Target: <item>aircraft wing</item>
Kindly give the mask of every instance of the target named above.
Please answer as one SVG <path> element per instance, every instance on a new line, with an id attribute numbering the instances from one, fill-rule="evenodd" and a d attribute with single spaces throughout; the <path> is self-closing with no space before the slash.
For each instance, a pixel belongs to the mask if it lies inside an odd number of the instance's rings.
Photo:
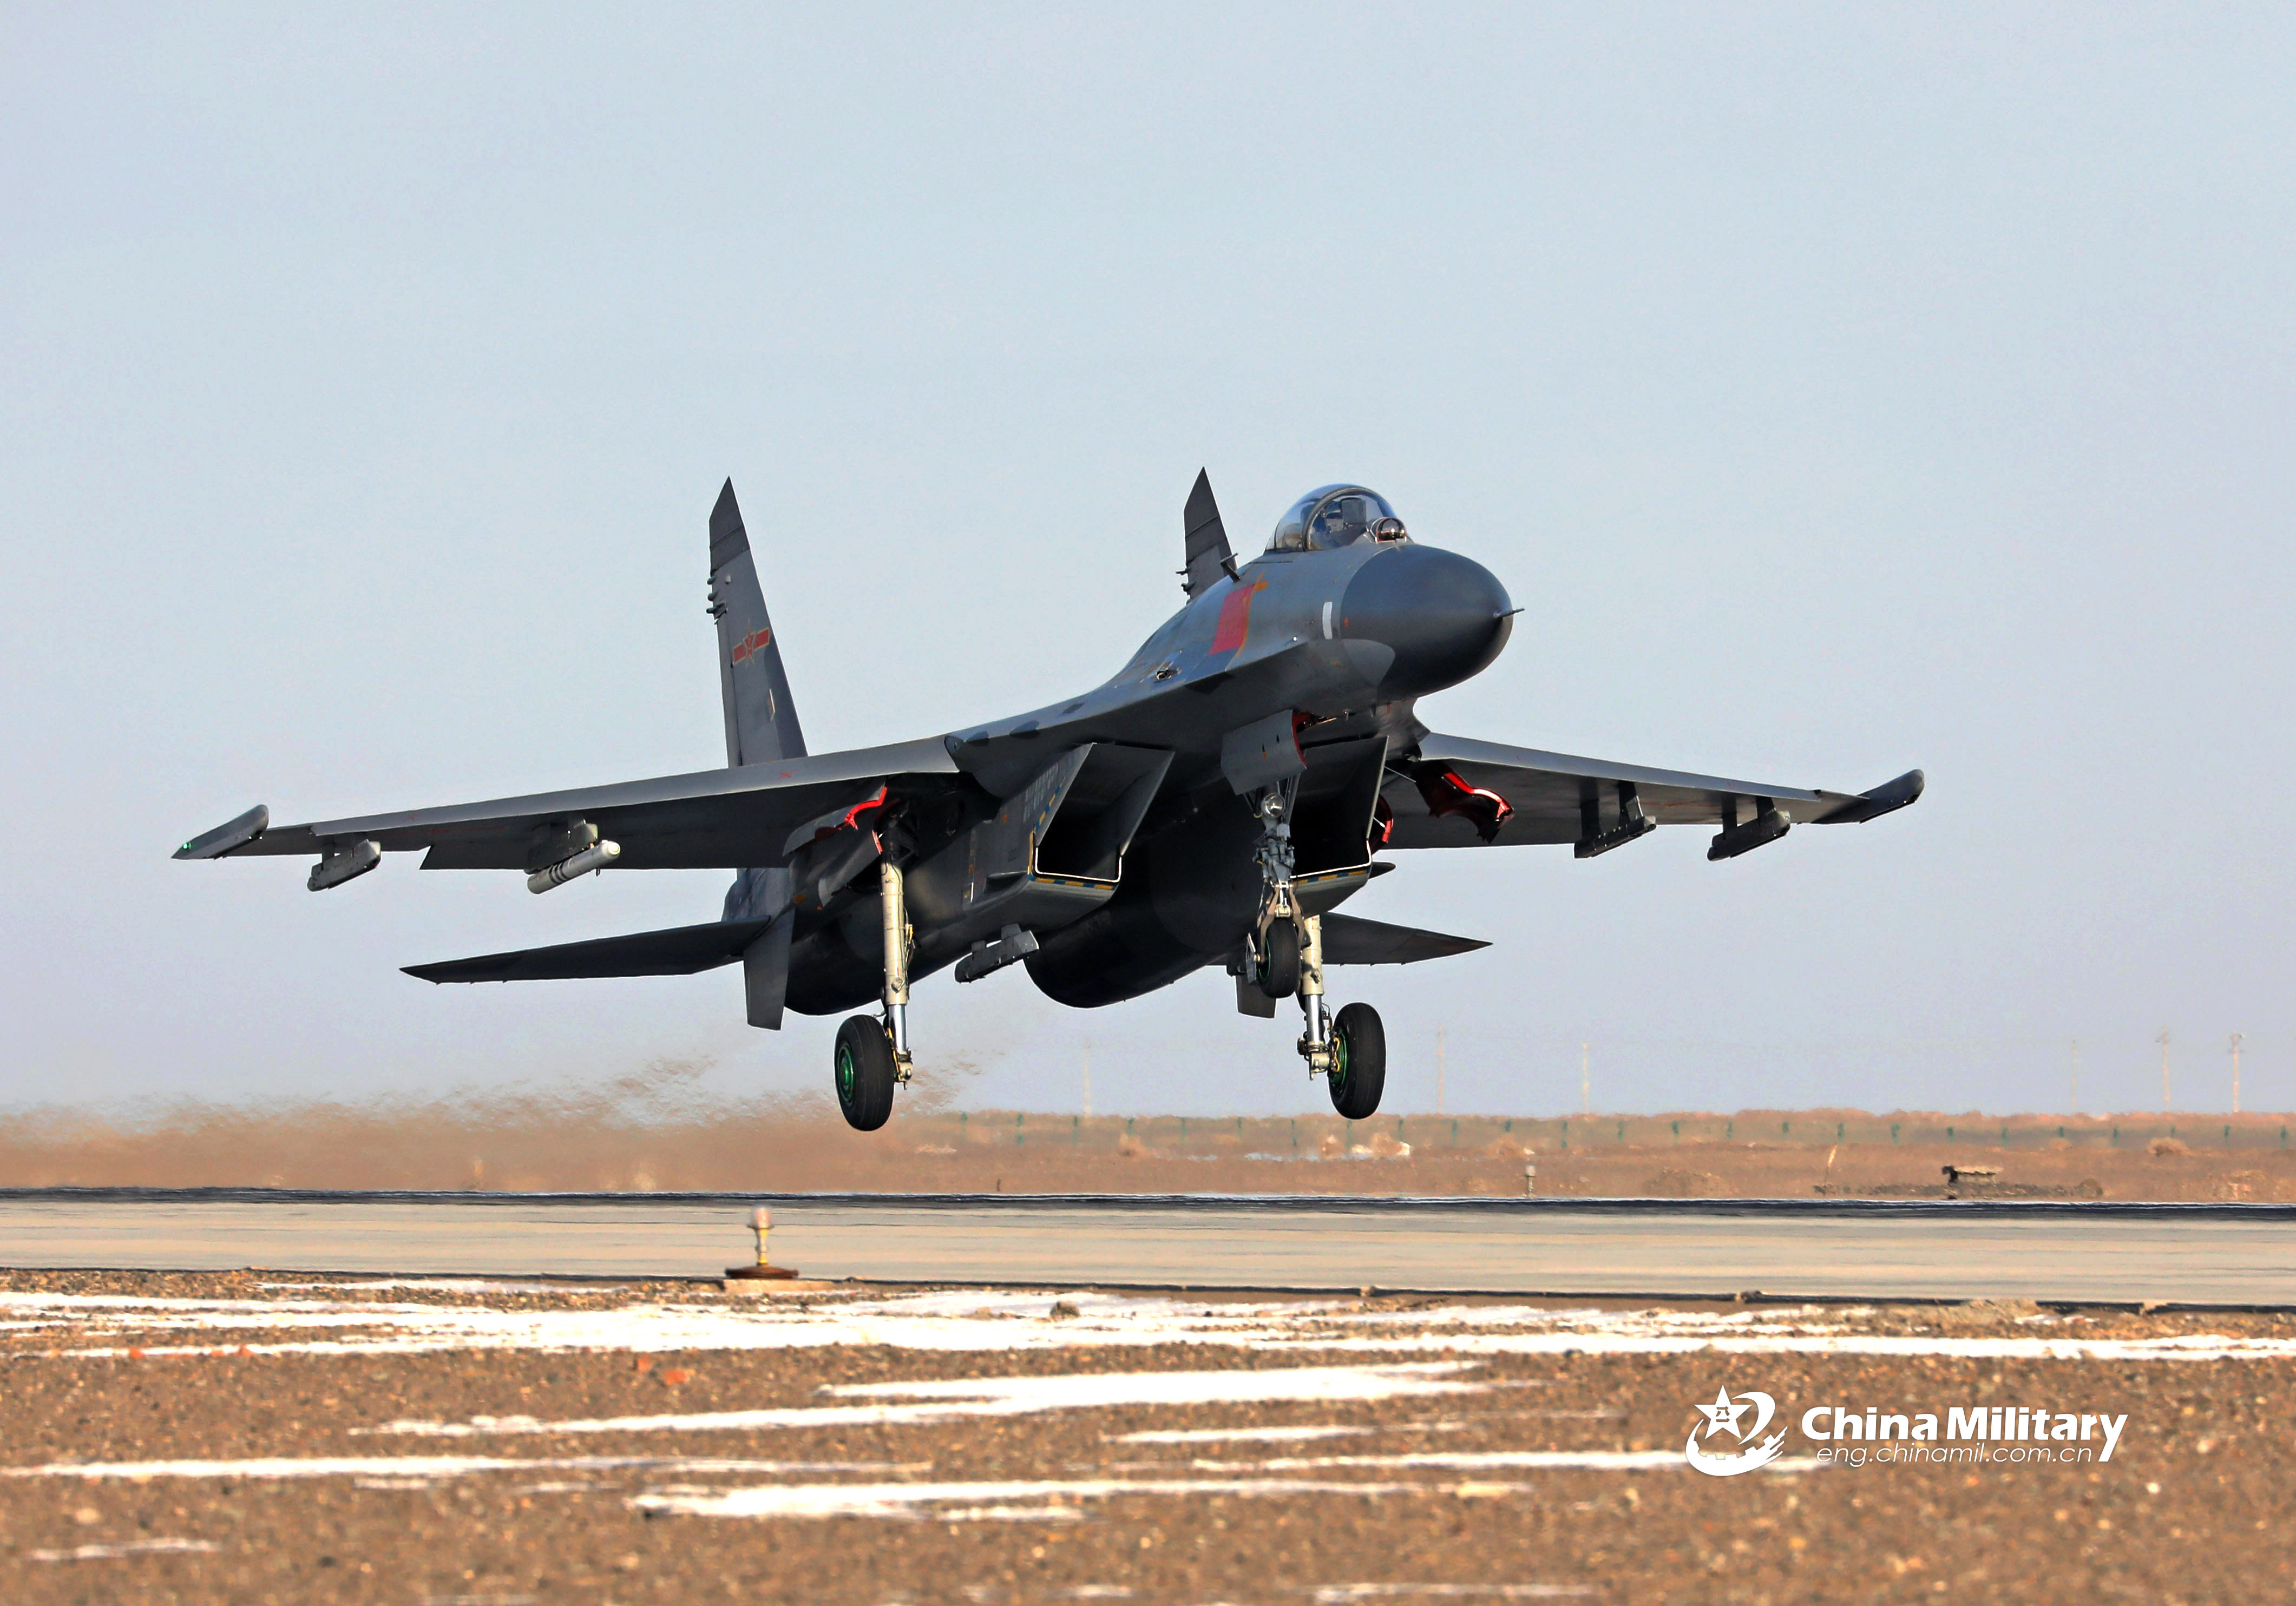
<path id="1" fill-rule="evenodd" d="M 1612 845 L 1632 838 L 1631 831 L 1603 844 L 1604 834 L 1620 832 L 1622 798 L 1628 795 L 1654 823 L 1725 826 L 1754 820 L 1767 801 L 1793 823 L 1857 823 L 1906 807 L 1921 796 L 1925 778 L 1918 769 L 1861 794 L 1684 773 L 1431 733 L 1385 781 L 1381 796 L 1394 821 L 1386 846 L 1405 848 L 1549 844 Z"/>
<path id="2" fill-rule="evenodd" d="M 1322 955 L 1324 965 L 1403 964 L 1464 954 L 1488 946 L 1488 942 L 1332 913 L 1322 916 Z"/>
<path id="3" fill-rule="evenodd" d="M 961 774 L 942 740 L 932 738 L 881 747 L 474 803 L 271 827 L 261 809 L 184 845 L 175 857 L 199 858 L 245 855 L 318 855 L 335 846 L 372 839 L 386 852 L 427 849 L 424 868 L 531 869 L 537 843 L 583 821 L 621 847 L 619 867 L 739 869 L 783 864 L 795 844 L 791 833 L 889 791 L 893 797 L 957 783 Z"/>
<path id="4" fill-rule="evenodd" d="M 772 922 L 767 920 L 738 920 L 563 944 L 460 960 L 403 967 L 406 973 L 436 983 L 584 979 L 611 977 L 691 974 L 737 962 Z"/>

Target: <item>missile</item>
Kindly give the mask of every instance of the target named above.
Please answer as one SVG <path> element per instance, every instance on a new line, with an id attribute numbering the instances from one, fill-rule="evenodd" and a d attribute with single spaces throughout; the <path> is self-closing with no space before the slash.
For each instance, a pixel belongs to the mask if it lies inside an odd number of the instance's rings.
<path id="1" fill-rule="evenodd" d="M 314 865 L 307 881 L 307 889 L 316 892 L 333 888 L 373 870 L 380 862 L 381 852 L 379 843 L 370 839 L 362 839 L 344 845 L 330 845 L 324 857 Z"/>
<path id="2" fill-rule="evenodd" d="M 531 893 L 541 894 L 586 873 L 611 865 L 619 857 L 621 851 L 618 844 L 609 840 L 600 840 L 564 860 L 529 875 L 527 884 Z"/>

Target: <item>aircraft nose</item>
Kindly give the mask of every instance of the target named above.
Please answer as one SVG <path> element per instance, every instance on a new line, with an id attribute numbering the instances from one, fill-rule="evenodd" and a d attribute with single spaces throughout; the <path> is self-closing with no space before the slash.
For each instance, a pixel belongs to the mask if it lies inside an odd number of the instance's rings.
<path id="1" fill-rule="evenodd" d="M 1511 635 L 1513 604 L 1496 578 L 1477 562 L 1454 553 L 1415 545 L 1399 545 L 1385 549 L 1365 564 L 1350 581 L 1341 599 L 1341 635 L 1349 659 L 1381 693 L 1393 697 L 1422 695 L 1458 683 L 1479 672 L 1495 659 Z"/>

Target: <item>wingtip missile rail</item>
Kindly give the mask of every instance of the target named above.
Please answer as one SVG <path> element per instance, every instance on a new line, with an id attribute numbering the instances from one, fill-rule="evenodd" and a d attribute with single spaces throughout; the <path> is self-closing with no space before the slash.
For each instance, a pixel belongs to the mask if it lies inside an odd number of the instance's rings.
<path id="1" fill-rule="evenodd" d="M 269 812 L 266 806 L 259 805 L 229 822 L 184 842 L 172 856 L 178 860 L 197 860 L 220 858 L 253 842 L 269 827 Z"/>

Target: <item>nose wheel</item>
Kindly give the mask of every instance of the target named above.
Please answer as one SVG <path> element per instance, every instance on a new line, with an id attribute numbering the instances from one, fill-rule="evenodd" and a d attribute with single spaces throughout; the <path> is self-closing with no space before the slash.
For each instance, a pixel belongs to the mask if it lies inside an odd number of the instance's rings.
<path id="1" fill-rule="evenodd" d="M 1268 939 L 1283 930 L 1295 933 L 1296 991 L 1305 1017 L 1305 1028 L 1297 1045 L 1311 1077 L 1324 1076 L 1335 1109 L 1348 1119 L 1363 1119 L 1376 1112 L 1383 1093 L 1386 1054 L 1383 1027 L 1376 1011 L 1365 1003 L 1346 1004 L 1334 1017 L 1328 1012 L 1324 988 L 1320 916 L 1310 915 L 1269 929 Z M 1270 968 L 1266 956 L 1278 948 L 1275 940 L 1264 940 L 1259 950 L 1263 988 Z"/>
<path id="2" fill-rule="evenodd" d="M 1383 1091 L 1386 1053 L 1382 1021 L 1374 1009 L 1367 1004 L 1354 1003 L 1342 1007 L 1332 1025 L 1327 1088 L 1337 1113 L 1350 1120 L 1367 1118 L 1377 1111 Z"/>

